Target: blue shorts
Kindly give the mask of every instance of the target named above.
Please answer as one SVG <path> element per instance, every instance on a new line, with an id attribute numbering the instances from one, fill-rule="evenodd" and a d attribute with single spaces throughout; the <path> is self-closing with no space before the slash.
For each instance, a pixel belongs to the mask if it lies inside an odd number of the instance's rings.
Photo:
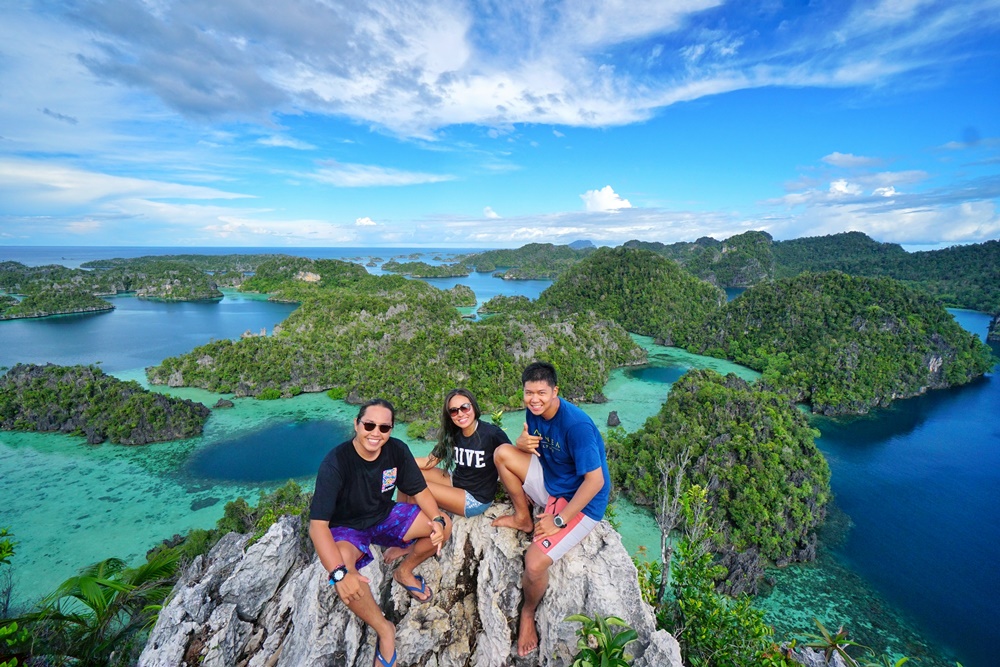
<path id="1" fill-rule="evenodd" d="M 492 502 L 486 503 L 481 502 L 467 490 L 465 490 L 465 517 L 473 517 L 484 513 L 492 504 Z"/>
<path id="2" fill-rule="evenodd" d="M 396 503 L 388 515 L 382 522 L 362 530 L 341 526 L 331 526 L 330 530 L 335 542 L 348 542 L 359 550 L 362 555 L 355 564 L 355 568 L 359 570 L 369 564 L 373 559 L 369 545 L 374 544 L 385 547 L 396 547 L 405 548 L 411 545 L 415 540 L 404 540 L 405 535 L 421 512 L 419 506 L 407 503 Z"/>

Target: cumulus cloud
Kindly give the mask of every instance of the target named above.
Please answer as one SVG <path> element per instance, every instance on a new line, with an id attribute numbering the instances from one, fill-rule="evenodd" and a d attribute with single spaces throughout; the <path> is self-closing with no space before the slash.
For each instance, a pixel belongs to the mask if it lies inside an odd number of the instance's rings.
<path id="1" fill-rule="evenodd" d="M 632 204 L 627 200 L 620 197 L 609 185 L 599 190 L 590 190 L 579 196 L 584 202 L 587 211 L 597 212 L 616 211 L 622 209 L 632 208 Z"/>
<path id="2" fill-rule="evenodd" d="M 374 226 L 377 224 L 369 217 L 360 217 L 355 220 L 355 226 Z"/>
<path id="3" fill-rule="evenodd" d="M 486 206 L 483 212 L 485 217 L 489 219 L 499 219 L 501 216 L 494 211 L 490 206 Z"/>
<path id="4" fill-rule="evenodd" d="M 829 190 L 830 194 L 835 196 L 856 195 L 861 194 L 862 190 L 858 184 L 851 183 L 844 179 L 840 179 L 830 183 Z"/>

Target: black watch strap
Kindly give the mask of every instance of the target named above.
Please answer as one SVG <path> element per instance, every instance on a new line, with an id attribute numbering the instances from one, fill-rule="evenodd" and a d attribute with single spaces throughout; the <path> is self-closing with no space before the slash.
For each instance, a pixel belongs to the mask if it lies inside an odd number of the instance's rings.
<path id="1" fill-rule="evenodd" d="M 444 528 L 446 528 L 446 521 L 443 515 L 438 515 L 431 520 L 437 522 Z"/>
<path id="2" fill-rule="evenodd" d="M 329 584 L 332 585 L 338 583 L 344 579 L 348 573 L 347 565 L 342 565 L 329 572 Z"/>

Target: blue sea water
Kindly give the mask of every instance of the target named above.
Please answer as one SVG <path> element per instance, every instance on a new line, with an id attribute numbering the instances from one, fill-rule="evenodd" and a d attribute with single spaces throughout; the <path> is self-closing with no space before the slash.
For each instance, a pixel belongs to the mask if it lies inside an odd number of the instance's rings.
<path id="1" fill-rule="evenodd" d="M 1000 618 L 999 583 L 995 561 L 1000 543 L 1000 421 L 996 419 L 1000 385 L 994 374 L 970 385 L 895 403 L 892 408 L 854 419 L 815 419 L 822 436 L 818 443 L 830 462 L 836 503 L 850 520 L 846 535 L 831 546 L 830 570 L 847 572 L 881 600 L 899 610 L 917 628 L 969 667 L 991 667 L 995 619 Z M 46 512 L 77 476 L 82 487 L 72 492 L 79 508 L 67 526 L 96 531 L 141 501 L 161 507 L 121 524 L 131 535 L 107 540 L 92 551 L 46 557 L 21 569 L 29 577 L 48 577 L 109 555 L 134 556 L 168 533 L 211 524 L 221 513 L 221 501 L 312 470 L 350 418 L 350 409 L 317 395 L 276 402 L 239 401 L 233 411 L 215 413 L 202 439 L 145 448 L 87 447 L 67 436 L 0 433 L 0 526 L 11 526 L 26 541 L 20 558 L 32 551 L 49 555 L 63 543 L 67 517 L 48 518 Z M 118 308 L 110 313 L 0 323 L 0 367 L 18 362 L 97 363 L 122 378 L 143 380 L 142 368 L 216 338 L 236 338 L 244 331 L 272 330 L 295 306 L 268 303 L 258 297 L 229 293 L 219 303 L 171 304 L 120 297 L 112 300 Z M 423 251 L 425 261 L 463 251 L 414 249 L 174 248 L 6 248 L 0 248 L 0 261 L 11 259 L 34 265 L 57 263 L 73 266 L 92 259 L 153 254 L 271 252 L 335 258 L 405 257 Z M 685 367 L 676 360 L 685 353 L 660 347 L 647 367 L 617 371 L 605 392 L 624 403 L 642 387 L 643 411 L 652 413 Z M 472 287 L 481 303 L 495 294 L 537 296 L 548 282 L 499 281 L 484 273 L 462 278 L 427 281 L 445 289 L 461 282 Z M 962 326 L 984 337 L 988 317 L 980 312 L 952 311 Z M 803 601 L 802 618 L 822 617 L 828 625 L 852 620 L 826 616 Z M 182 388 L 171 393 L 208 402 L 218 396 Z M 623 422 L 629 430 L 641 424 L 641 414 L 623 415 Z M 879 632 L 878 621 L 865 620 L 873 634 Z M 626 521 L 643 522 L 629 510 Z"/>

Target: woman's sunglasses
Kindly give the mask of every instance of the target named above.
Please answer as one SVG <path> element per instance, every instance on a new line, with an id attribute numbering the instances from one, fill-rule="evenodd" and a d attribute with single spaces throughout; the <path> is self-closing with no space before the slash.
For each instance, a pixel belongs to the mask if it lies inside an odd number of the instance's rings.
<path id="1" fill-rule="evenodd" d="M 466 402 L 457 407 L 449 407 L 448 410 L 449 415 L 454 416 L 458 414 L 459 412 L 466 413 L 470 412 L 472 409 L 472 405 L 468 402 Z"/>
<path id="2" fill-rule="evenodd" d="M 384 434 L 392 430 L 393 425 L 389 424 L 377 424 L 374 422 L 366 421 L 362 421 L 361 423 L 365 430 L 369 432 L 373 431 L 377 426 L 379 431 Z"/>

